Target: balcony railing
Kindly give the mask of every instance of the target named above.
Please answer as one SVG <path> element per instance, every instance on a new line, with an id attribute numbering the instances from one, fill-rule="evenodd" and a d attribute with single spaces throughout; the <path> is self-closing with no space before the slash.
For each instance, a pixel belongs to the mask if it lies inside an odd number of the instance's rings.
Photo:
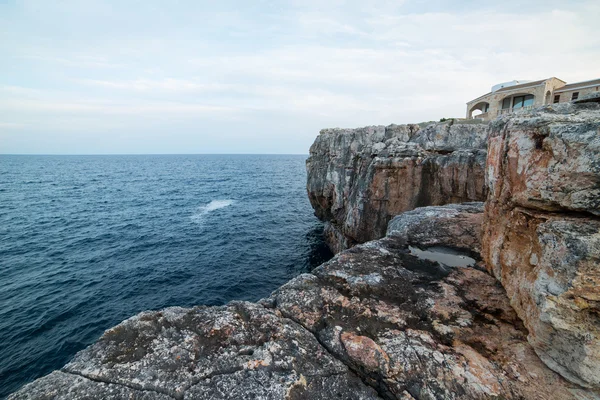
<path id="1" fill-rule="evenodd" d="M 535 107 L 532 105 L 528 105 L 530 106 L 526 106 L 517 108 L 513 108 L 501 109 L 502 110 L 498 111 L 498 115 L 502 115 L 514 113 L 521 111 L 524 111 L 533 109 Z"/>

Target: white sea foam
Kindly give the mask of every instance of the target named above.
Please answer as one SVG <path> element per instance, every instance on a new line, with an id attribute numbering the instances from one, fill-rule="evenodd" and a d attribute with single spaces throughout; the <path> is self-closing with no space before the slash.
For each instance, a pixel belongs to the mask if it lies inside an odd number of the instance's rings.
<path id="1" fill-rule="evenodd" d="M 214 200 L 207 204 L 199 207 L 195 213 L 190 217 L 193 222 L 198 223 L 203 223 L 205 219 L 206 215 L 213 211 L 230 206 L 234 203 L 234 200 L 227 199 L 225 200 Z"/>

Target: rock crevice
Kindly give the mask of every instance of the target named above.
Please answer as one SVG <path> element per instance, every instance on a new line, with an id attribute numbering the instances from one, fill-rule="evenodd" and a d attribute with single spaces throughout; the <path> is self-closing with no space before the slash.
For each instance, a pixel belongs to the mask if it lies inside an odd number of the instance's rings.
<path id="1" fill-rule="evenodd" d="M 164 391 L 159 388 L 145 388 L 138 385 L 132 382 L 128 383 L 119 382 L 115 382 L 105 379 L 96 378 L 74 371 L 70 371 L 63 369 L 58 372 L 65 374 L 72 375 L 76 377 L 82 378 L 91 382 L 95 382 L 101 384 L 112 385 L 123 388 L 124 392 L 129 389 L 135 392 L 149 392 L 156 395 L 160 397 L 158 398 L 166 397 L 178 400 L 181 400 L 183 397 Z"/>

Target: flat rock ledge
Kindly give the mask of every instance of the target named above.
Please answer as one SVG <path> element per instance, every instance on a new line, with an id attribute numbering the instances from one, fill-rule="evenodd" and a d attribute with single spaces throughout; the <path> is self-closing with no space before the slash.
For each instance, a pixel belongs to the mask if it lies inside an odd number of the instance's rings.
<path id="1" fill-rule="evenodd" d="M 513 310 L 502 286 L 481 266 L 454 268 L 413 256 L 408 246 L 426 231 L 432 243 L 458 249 L 478 246 L 482 204 L 468 204 L 459 206 L 422 208 L 396 218 L 386 238 L 353 247 L 309 273 L 298 276 L 258 303 L 235 302 L 219 307 L 170 308 L 160 311 L 142 313 L 105 332 L 98 342 L 77 354 L 64 368 L 23 387 L 8 399 L 327 399 L 600 399 L 598 393 L 569 382 L 543 364 L 527 341 L 527 331 Z"/>

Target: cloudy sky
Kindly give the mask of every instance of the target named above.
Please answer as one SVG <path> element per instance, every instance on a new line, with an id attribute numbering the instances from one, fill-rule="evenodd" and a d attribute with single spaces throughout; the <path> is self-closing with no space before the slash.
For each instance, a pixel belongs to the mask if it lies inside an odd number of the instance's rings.
<path id="1" fill-rule="evenodd" d="M 306 153 L 320 128 L 418 122 L 465 114 L 465 102 L 487 92 L 493 84 L 514 79 L 542 79 L 553 75 L 569 82 L 600 78 L 600 1 L 546 1 L 352 0 L 236 0 L 207 1 L 201 0 L 105 0 L 0 0 L 0 153 L 85 154 L 126 153 Z"/>

